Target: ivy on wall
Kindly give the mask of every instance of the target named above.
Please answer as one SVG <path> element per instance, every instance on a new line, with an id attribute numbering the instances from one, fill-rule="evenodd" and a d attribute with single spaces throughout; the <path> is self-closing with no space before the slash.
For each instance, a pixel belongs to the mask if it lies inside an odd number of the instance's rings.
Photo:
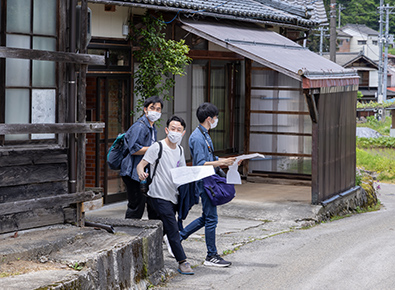
<path id="1" fill-rule="evenodd" d="M 136 112 L 142 111 L 144 100 L 152 96 L 159 96 L 166 100 L 172 99 L 171 90 L 175 84 L 174 75 L 184 76 L 186 74 L 185 67 L 191 63 L 192 59 L 187 56 L 189 49 L 184 40 L 177 41 L 170 39 L 166 39 L 166 34 L 163 32 L 167 25 L 163 20 L 162 15 L 156 18 L 146 13 L 142 18 L 143 27 L 139 24 L 130 23 L 131 33 L 130 38 L 138 48 L 133 53 L 134 58 L 139 64 L 137 69 L 134 74 L 135 85 L 134 88 L 134 95 L 138 98 Z"/>

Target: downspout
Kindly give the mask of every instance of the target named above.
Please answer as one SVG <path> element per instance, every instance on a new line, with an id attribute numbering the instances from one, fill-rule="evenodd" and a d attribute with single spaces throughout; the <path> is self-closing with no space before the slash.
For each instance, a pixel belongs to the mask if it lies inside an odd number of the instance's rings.
<path id="1" fill-rule="evenodd" d="M 68 123 L 76 123 L 76 81 L 75 64 L 70 62 L 69 67 L 69 89 L 68 112 Z M 76 191 L 77 174 L 76 167 L 76 139 L 74 133 L 69 133 L 69 193 L 75 193 Z M 69 9 L 70 17 L 69 29 L 70 27 L 69 36 L 70 36 L 69 43 L 69 52 L 75 53 L 76 47 L 76 0 L 70 0 L 70 5 Z"/>

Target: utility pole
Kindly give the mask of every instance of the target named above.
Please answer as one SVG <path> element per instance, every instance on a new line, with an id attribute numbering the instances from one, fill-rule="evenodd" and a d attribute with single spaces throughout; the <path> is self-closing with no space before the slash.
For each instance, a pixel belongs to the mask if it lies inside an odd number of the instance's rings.
<path id="1" fill-rule="evenodd" d="M 340 3 L 339 2 L 338 13 L 338 28 L 342 27 L 341 26 L 341 11 L 345 9 L 346 8 L 342 8 L 342 4 Z"/>
<path id="2" fill-rule="evenodd" d="M 387 98 L 387 70 L 388 56 L 389 36 L 389 21 L 390 9 L 389 4 L 386 4 L 386 19 L 385 38 L 385 55 L 384 60 L 383 79 L 383 102 L 385 102 Z"/>
<path id="3" fill-rule="evenodd" d="M 323 52 L 323 39 L 324 31 L 323 26 L 320 26 L 320 41 L 319 54 L 320 56 L 324 55 L 322 54 Z"/>
<path id="4" fill-rule="evenodd" d="M 330 9 L 330 60 L 334 62 L 336 62 L 336 0 L 331 0 Z"/>
<path id="5" fill-rule="evenodd" d="M 378 82 L 378 87 L 377 98 L 379 102 L 382 100 L 383 90 L 383 7 L 384 9 L 383 1 L 385 0 L 380 0 L 379 15 L 379 61 Z"/>

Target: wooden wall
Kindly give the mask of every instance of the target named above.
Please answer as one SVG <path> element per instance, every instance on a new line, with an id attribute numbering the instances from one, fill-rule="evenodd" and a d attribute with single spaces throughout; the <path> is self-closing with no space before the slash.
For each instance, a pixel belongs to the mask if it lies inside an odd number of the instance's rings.
<path id="1" fill-rule="evenodd" d="M 68 190 L 67 185 L 68 176 L 67 153 L 67 149 L 31 149 L 27 150 L 8 150 L 0 151 L 0 209 L 3 208 L 0 212 L 0 233 L 8 232 L 35 227 L 65 222 L 65 212 L 61 205 L 52 203 L 57 200 L 53 198 L 60 195 L 67 194 Z M 19 204 L 19 212 L 12 212 L 11 207 L 16 204 Z M 34 205 L 37 200 L 43 202 L 41 208 Z M 27 202 L 24 206 L 23 202 Z"/>

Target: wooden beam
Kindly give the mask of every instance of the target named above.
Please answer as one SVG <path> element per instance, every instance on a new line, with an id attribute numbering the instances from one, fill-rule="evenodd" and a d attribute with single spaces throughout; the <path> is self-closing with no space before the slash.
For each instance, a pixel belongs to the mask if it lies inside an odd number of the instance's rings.
<path id="1" fill-rule="evenodd" d="M 82 192 L 70 194 L 64 194 L 55 196 L 40 198 L 26 200 L 13 202 L 5 203 L 0 204 L 0 211 L 1 215 L 5 215 L 10 214 L 26 212 L 42 208 L 48 208 L 65 207 L 71 204 L 73 204 L 101 198 L 101 194 L 95 194 L 91 191 L 86 192 Z"/>
<path id="2" fill-rule="evenodd" d="M 267 131 L 250 131 L 250 134 L 260 134 L 277 135 L 294 136 L 300 136 L 307 137 L 311 137 L 312 135 L 311 133 L 307 133 L 289 132 L 285 132 Z"/>
<path id="3" fill-rule="evenodd" d="M 291 111 L 285 111 L 267 110 L 251 110 L 251 113 L 266 114 L 278 114 L 295 115 L 309 115 L 309 112 Z"/>
<path id="4" fill-rule="evenodd" d="M 27 59 L 40 60 L 60 62 L 73 63 L 79 64 L 98 65 L 105 65 L 105 60 L 104 56 L 85 54 L 55 51 L 50 51 L 36 50 L 16 48 L 12 48 L 0 46 L 0 58 L 10 58 Z"/>
<path id="5" fill-rule="evenodd" d="M 287 91 L 298 91 L 303 92 L 303 89 L 301 88 L 295 88 L 279 87 L 275 87 L 271 86 L 273 87 L 252 87 L 251 90 L 270 90 Z"/>
<path id="6" fill-rule="evenodd" d="M 0 135 L 9 134 L 26 134 L 49 133 L 102 133 L 105 126 L 105 124 L 100 122 L 93 122 L 89 123 L 55 123 L 17 124 L 0 124 Z"/>
<path id="7" fill-rule="evenodd" d="M 274 156 L 294 157 L 312 157 L 312 155 L 310 154 L 293 153 L 289 153 L 273 152 L 255 152 L 253 153 L 258 153 L 263 155 Z M 251 152 L 250 154 L 252 154 Z"/>

